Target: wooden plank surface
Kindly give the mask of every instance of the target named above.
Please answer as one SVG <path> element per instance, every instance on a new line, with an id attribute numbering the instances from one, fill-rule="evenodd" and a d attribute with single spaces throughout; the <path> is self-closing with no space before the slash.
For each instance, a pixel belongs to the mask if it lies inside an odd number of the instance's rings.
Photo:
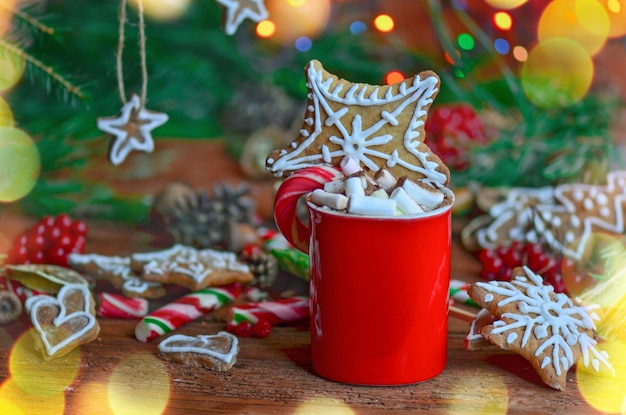
<path id="1" fill-rule="evenodd" d="M 140 343 L 133 336 L 136 321 L 98 318 L 102 331 L 97 339 L 64 357 L 48 363 L 42 361 L 33 349 L 26 315 L 18 320 L 0 327 L 0 414 L 17 404 L 28 413 L 55 414 L 117 413 L 218 414 L 402 414 L 408 413 L 451 414 L 493 413 L 574 414 L 599 413 L 584 400 L 577 385 L 575 371 L 569 371 L 567 391 L 559 392 L 544 386 L 529 364 L 519 356 L 494 349 L 472 352 L 464 350 L 463 342 L 468 323 L 450 317 L 447 367 L 439 377 L 419 384 L 393 387 L 369 387 L 339 384 L 318 377 L 312 370 L 309 353 L 309 332 L 306 322 L 276 327 L 267 339 L 241 338 L 241 349 L 235 366 L 228 372 L 214 372 L 163 361 L 156 357 L 157 340 L 147 344 Z M 90 221 L 86 251 L 110 255 L 152 250 L 150 237 L 132 226 Z M 476 260 L 458 245 L 459 223 L 455 221 L 454 245 L 452 256 L 452 278 L 475 280 L 480 266 Z M 0 252 L 4 252 L 11 237 L 33 223 L 35 219 L 13 212 L 0 212 Z M 219 310 L 184 326 L 177 332 L 189 335 L 217 333 L 225 328 L 225 310 Z M 132 184 L 120 179 L 120 187 L 129 192 L 159 189 L 174 174 L 164 169 Z M 212 152 L 204 158 L 218 158 L 229 167 L 220 173 L 207 173 L 211 180 L 242 179 L 235 167 L 224 162 L 223 148 L 212 144 Z M 281 275 L 272 289 L 306 291 L 306 283 L 292 276 Z M 181 295 L 184 291 L 170 286 L 166 297 L 150 303 L 153 309 Z M 204 178 L 191 176 L 190 183 L 208 185 Z M 271 186 L 264 182 L 260 194 L 271 195 Z M 170 151 L 182 151 L 178 145 L 169 144 Z M 271 206 L 271 201 L 265 200 L 263 206 Z M 190 177 L 178 174 L 177 179 Z"/>

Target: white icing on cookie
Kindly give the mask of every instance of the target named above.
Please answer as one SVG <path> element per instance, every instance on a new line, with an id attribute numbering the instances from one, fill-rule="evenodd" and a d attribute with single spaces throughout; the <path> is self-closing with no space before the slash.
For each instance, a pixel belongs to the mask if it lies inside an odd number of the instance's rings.
<path id="1" fill-rule="evenodd" d="M 501 317 L 509 322 L 498 320 L 493 325 L 492 334 L 507 334 L 507 343 L 515 341 L 518 337 L 511 337 L 511 333 L 520 328 L 524 329 L 521 341 L 521 347 L 525 347 L 532 334 L 540 341 L 534 355 L 539 356 L 546 350 L 550 350 L 551 362 L 557 375 L 567 370 L 575 363 L 572 347 L 580 346 L 584 365 L 588 368 L 590 360 L 593 367 L 599 367 L 601 363 L 613 370 L 605 354 L 596 349 L 597 341 L 579 329 L 595 329 L 593 319 L 598 317 L 594 314 L 588 314 L 588 308 L 575 305 L 567 295 L 560 293 L 554 293 L 553 287 L 549 285 L 543 285 L 543 279 L 525 266 L 523 270 L 530 281 L 516 277 L 510 282 L 485 283 L 481 282 L 475 284 L 489 292 L 505 297 L 497 303 L 501 307 L 513 302 L 518 302 L 519 313 L 503 313 Z M 548 361 L 544 359 L 541 365 L 548 365 Z M 550 295 L 555 295 L 554 301 Z"/>
<path id="2" fill-rule="evenodd" d="M 163 340 L 158 346 L 159 351 L 166 353 L 194 353 L 213 357 L 226 363 L 230 363 L 238 352 L 238 338 L 228 332 L 222 331 L 215 335 L 199 335 L 194 337 L 179 334 L 170 336 Z M 229 339 L 231 344 L 230 348 L 226 353 L 222 353 L 214 349 L 215 339 L 218 337 L 223 337 Z M 170 345 L 173 343 L 182 343 L 182 345 Z"/>

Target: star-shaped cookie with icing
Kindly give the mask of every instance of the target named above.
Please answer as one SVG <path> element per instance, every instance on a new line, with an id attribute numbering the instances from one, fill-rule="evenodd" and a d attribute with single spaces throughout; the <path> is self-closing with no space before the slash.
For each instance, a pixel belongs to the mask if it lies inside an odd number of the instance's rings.
<path id="1" fill-rule="evenodd" d="M 449 180 L 449 170 L 437 155 L 433 153 L 425 143 L 424 125 L 428 110 L 439 90 L 439 78 L 433 71 L 425 71 L 395 84 L 382 86 L 351 82 L 337 77 L 324 69 L 319 61 L 313 59 L 305 69 L 308 92 L 308 99 L 302 128 L 299 135 L 288 148 L 276 150 L 266 158 L 266 167 L 277 176 L 283 176 L 300 169 L 321 164 L 339 165 L 342 159 L 348 156 L 358 161 L 363 169 L 371 174 L 385 167 L 398 178 L 404 176 L 440 187 L 446 186 Z"/>
<path id="2" fill-rule="evenodd" d="M 527 267 L 518 267 L 513 270 L 513 277 L 511 281 L 478 282 L 470 285 L 468 289 L 469 296 L 487 311 L 481 312 L 481 316 L 489 313 L 494 316 L 491 324 L 482 325 L 480 332 L 483 338 L 500 348 L 518 353 L 528 360 L 547 385 L 558 390 L 565 390 L 568 370 L 580 360 L 587 367 L 591 367 L 598 373 L 603 365 L 608 371 L 613 371 L 607 353 L 596 348 L 594 320 L 598 320 L 598 316 L 590 311 L 593 307 L 582 306 L 563 293 L 555 293 L 552 286 L 543 285 L 543 279 Z"/>
<path id="3" fill-rule="evenodd" d="M 625 216 L 626 184 L 626 171 L 616 171 L 607 174 L 607 185 L 595 185 L 576 183 L 559 185 L 555 187 L 531 188 L 512 188 L 504 201 L 492 206 L 488 214 L 477 217 L 469 223 L 463 233 L 463 243 L 469 249 L 491 249 L 509 245 L 513 242 L 532 243 L 540 242 L 544 243 L 555 251 L 575 260 L 582 259 L 593 232 L 606 232 L 617 235 L 623 234 L 626 230 Z"/>
<path id="4" fill-rule="evenodd" d="M 111 139 L 109 149 L 109 159 L 112 164 L 117 166 L 123 162 L 132 150 L 137 150 L 149 153 L 154 150 L 154 142 L 151 134 L 153 129 L 162 125 L 169 119 L 166 114 L 152 111 L 145 109 L 141 103 L 140 98 L 134 94 L 122 107 L 120 116 L 98 118 L 97 125 L 100 130 L 111 135 Z"/>
<path id="5" fill-rule="evenodd" d="M 239 26 L 246 18 L 256 22 L 259 22 L 268 18 L 269 14 L 266 8 L 263 0 L 215 0 L 220 4 L 225 7 L 224 28 L 225 33 L 229 35 L 235 34 Z"/>

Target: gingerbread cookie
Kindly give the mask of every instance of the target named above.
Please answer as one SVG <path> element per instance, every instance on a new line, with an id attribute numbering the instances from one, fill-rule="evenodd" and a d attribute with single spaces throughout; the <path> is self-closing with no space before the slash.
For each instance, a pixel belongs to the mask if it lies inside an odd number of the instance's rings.
<path id="1" fill-rule="evenodd" d="M 95 316 L 95 302 L 88 288 L 78 284 L 70 284 L 62 286 L 56 297 L 41 295 L 30 297 L 25 304 L 34 328 L 32 332 L 35 350 L 40 351 L 44 360 L 50 360 L 65 355 L 78 346 L 92 341 L 97 338 L 100 328 Z"/>
<path id="2" fill-rule="evenodd" d="M 127 297 L 136 298 L 156 299 L 165 295 L 165 290 L 162 284 L 156 282 L 144 280 L 141 276 L 134 273 L 130 266 L 131 262 L 130 257 L 111 256 L 107 256 L 95 254 L 83 254 L 73 253 L 68 256 L 68 264 L 77 271 L 93 277 L 108 280 Z"/>
<path id="3" fill-rule="evenodd" d="M 503 349 L 518 353 L 528 360 L 547 385 L 558 390 L 564 390 L 566 386 L 566 377 L 570 368 L 582 358 L 582 362 L 586 367 L 590 365 L 597 372 L 602 364 L 612 370 L 607 353 L 596 349 L 595 330 L 594 320 L 599 320 L 595 313 L 588 313 L 590 307 L 583 307 L 563 293 L 554 293 L 553 286 L 543 285 L 542 277 L 536 274 L 527 267 L 518 267 L 513 270 L 512 282 L 498 281 L 472 283 L 468 289 L 469 296 L 496 318 L 493 323 L 484 325 L 480 330 L 480 334 L 491 343 Z"/>
<path id="4" fill-rule="evenodd" d="M 427 112 L 439 90 L 439 78 L 433 71 L 426 71 L 393 85 L 383 86 L 353 83 L 336 77 L 325 70 L 319 61 L 313 59 L 306 67 L 308 101 L 300 136 L 293 141 L 290 147 L 272 152 L 266 159 L 266 167 L 277 176 L 283 176 L 306 167 L 323 164 L 338 166 L 345 157 L 352 157 L 372 176 L 383 168 L 389 169 L 396 178 L 407 176 L 416 181 L 420 181 L 438 188 L 445 187 L 449 181 L 449 171 L 439 157 L 432 152 L 424 142 L 425 137 L 424 126 Z"/>
<path id="5" fill-rule="evenodd" d="M 232 334 L 222 331 L 215 335 L 201 335 L 195 336 L 177 335 L 173 335 L 163 340 L 158 346 L 158 356 L 163 359 L 172 361 L 196 367 L 203 367 L 211 370 L 220 371 L 227 371 L 235 364 L 239 348 L 238 338 Z"/>
<path id="6" fill-rule="evenodd" d="M 464 244 L 469 250 L 490 249 L 509 245 L 513 242 L 531 243 L 542 242 L 557 252 L 575 260 L 580 260 L 584 254 L 593 232 L 608 232 L 612 234 L 620 235 L 626 232 L 626 224 L 624 224 L 626 191 L 626 171 L 617 171 L 607 174 L 607 185 L 565 184 L 554 187 L 532 188 L 514 188 L 509 191 L 505 200 L 492 206 L 488 214 L 477 217 L 467 225 L 462 234 Z"/>
<path id="7" fill-rule="evenodd" d="M 142 270 L 144 280 L 165 283 L 174 283 L 195 291 L 211 286 L 225 285 L 238 282 L 243 284 L 251 282 L 253 277 L 248 266 L 238 260 L 234 253 L 207 249 L 199 250 L 189 246 L 177 244 L 166 250 L 131 255 L 131 267 L 136 270 Z"/>

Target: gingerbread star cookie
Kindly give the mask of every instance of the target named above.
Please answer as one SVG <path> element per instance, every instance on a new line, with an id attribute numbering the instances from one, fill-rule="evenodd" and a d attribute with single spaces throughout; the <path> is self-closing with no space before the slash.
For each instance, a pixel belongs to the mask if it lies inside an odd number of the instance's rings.
<path id="1" fill-rule="evenodd" d="M 239 26 L 245 19 L 249 19 L 255 22 L 259 22 L 268 18 L 269 14 L 266 8 L 263 0 L 215 0 L 225 8 L 224 25 L 224 30 L 226 34 L 231 35 L 235 34 Z"/>
<path id="2" fill-rule="evenodd" d="M 110 281 L 114 287 L 120 290 L 124 296 L 132 298 L 139 298 L 154 299 L 159 298 L 165 295 L 165 289 L 161 283 L 144 280 L 141 275 L 135 274 L 131 267 L 131 257 L 109 256 L 94 254 L 87 254 L 71 253 L 68 257 L 68 264 L 77 271 L 96 278 Z"/>
<path id="3" fill-rule="evenodd" d="M 449 180 L 449 170 L 437 155 L 433 153 L 425 143 L 424 125 L 428 110 L 439 90 L 439 78 L 433 71 L 425 71 L 396 84 L 383 86 L 354 83 L 338 78 L 324 69 L 319 61 L 313 59 L 306 67 L 308 98 L 304 121 L 300 134 L 288 148 L 273 151 L 266 159 L 266 167 L 277 176 L 284 176 L 296 170 L 315 165 L 324 164 L 338 166 L 345 157 L 353 158 L 371 175 L 385 167 L 397 178 L 407 176 L 416 181 L 421 181 L 439 188 L 446 186 Z"/>
<path id="4" fill-rule="evenodd" d="M 148 110 L 144 108 L 139 97 L 134 93 L 129 101 L 123 105 L 120 116 L 98 118 L 97 125 L 100 130 L 111 135 L 109 150 L 109 161 L 116 166 L 122 163 L 131 151 L 138 150 L 149 153 L 154 150 L 154 143 L 151 130 L 164 124 L 169 118 L 166 114 Z"/>
<path id="5" fill-rule="evenodd" d="M 30 318 L 34 328 L 33 335 L 35 349 L 41 352 L 44 360 L 50 360 L 64 355 L 79 346 L 92 341 L 98 337 L 100 327 L 95 316 L 95 302 L 88 288 L 78 284 L 69 284 L 63 286 L 59 291 L 56 297 L 41 295 L 30 297 L 25 304 L 29 312 Z"/>
<path id="6" fill-rule="evenodd" d="M 598 373 L 602 365 L 613 371 L 606 352 L 596 349 L 595 330 L 594 320 L 599 320 L 595 313 L 589 313 L 590 307 L 582 306 L 562 293 L 554 293 L 553 286 L 543 285 L 543 279 L 527 267 L 518 267 L 513 270 L 513 279 L 509 282 L 504 281 L 478 282 L 470 285 L 468 292 L 470 297 L 494 316 L 494 322 L 481 326 L 480 333 L 484 339 L 501 348 L 515 352 L 527 359 L 546 384 L 557 390 L 564 390 L 566 386 L 566 377 L 570 368 L 580 360 L 587 367 L 591 366 Z"/>
<path id="7" fill-rule="evenodd" d="M 626 232 L 625 214 L 626 186 L 626 171 L 617 171 L 607 174 L 607 185 L 563 184 L 555 187 L 531 188 L 511 188 L 505 200 L 492 206 L 489 212 L 472 220 L 463 231 L 463 242 L 468 250 L 489 249 L 510 245 L 514 241 L 525 243 L 544 243 L 555 251 L 575 260 L 583 258 L 593 233 L 602 232 L 620 235 Z"/>
<path id="8" fill-rule="evenodd" d="M 211 370 L 220 371 L 228 371 L 236 362 L 237 355 L 239 351 L 239 342 L 237 337 L 227 332 L 222 331 L 215 335 L 208 335 L 188 336 L 179 334 L 170 336 L 162 341 L 158 346 L 158 356 L 163 359 L 172 361 L 196 367 L 203 367 Z"/>
<path id="9" fill-rule="evenodd" d="M 166 250 L 131 255 L 131 267 L 136 270 L 141 270 L 144 279 L 148 281 L 177 284 L 194 291 L 211 286 L 225 285 L 237 282 L 244 284 L 253 281 L 253 276 L 248 266 L 238 260 L 236 255 L 232 252 L 207 249 L 199 250 L 189 246 L 178 244 Z"/>

